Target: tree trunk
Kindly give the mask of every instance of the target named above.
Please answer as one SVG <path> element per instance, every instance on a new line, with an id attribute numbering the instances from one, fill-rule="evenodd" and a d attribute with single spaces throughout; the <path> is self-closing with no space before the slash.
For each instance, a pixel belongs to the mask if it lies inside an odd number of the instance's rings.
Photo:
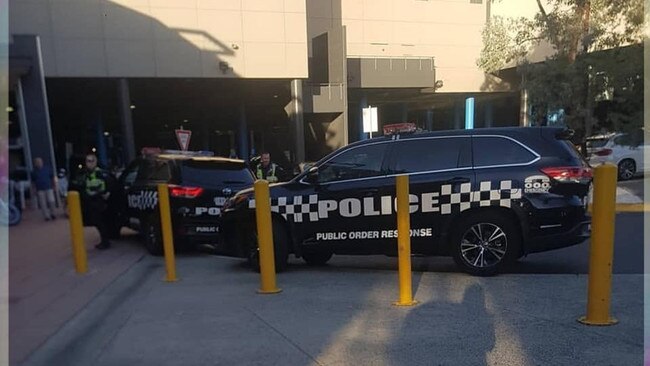
<path id="1" fill-rule="evenodd" d="M 581 26 L 578 32 L 573 35 L 568 52 L 568 59 L 570 64 L 574 64 L 581 47 L 586 51 L 588 47 L 587 42 L 590 26 L 590 22 L 591 0 L 581 0 L 576 2 L 576 8 L 575 12 L 576 18 L 579 18 L 581 22 Z"/>

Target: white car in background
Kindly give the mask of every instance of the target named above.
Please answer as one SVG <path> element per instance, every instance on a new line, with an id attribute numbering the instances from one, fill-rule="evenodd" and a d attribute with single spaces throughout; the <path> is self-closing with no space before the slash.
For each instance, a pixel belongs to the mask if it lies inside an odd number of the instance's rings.
<path id="1" fill-rule="evenodd" d="M 643 137 L 643 133 L 636 134 L 622 133 L 611 133 L 602 135 L 593 136 L 586 139 L 587 157 L 589 164 L 593 167 L 606 162 L 612 163 L 618 166 L 618 176 L 619 180 L 628 180 L 638 173 L 643 173 L 646 169 L 646 165 L 644 157 L 644 151 L 646 148 Z"/>

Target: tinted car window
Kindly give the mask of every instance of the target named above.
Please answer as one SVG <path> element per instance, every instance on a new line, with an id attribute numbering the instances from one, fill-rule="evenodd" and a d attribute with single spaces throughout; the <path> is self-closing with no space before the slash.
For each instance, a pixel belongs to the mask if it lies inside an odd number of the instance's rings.
<path id="1" fill-rule="evenodd" d="M 406 140 L 395 143 L 391 155 L 393 156 L 391 164 L 395 173 L 409 173 L 451 169 L 470 166 L 469 157 L 470 148 L 469 138 L 463 137 L 458 138 L 435 138 Z"/>
<path id="2" fill-rule="evenodd" d="M 475 136 L 472 140 L 473 150 L 474 167 L 516 164 L 522 164 L 531 162 L 536 156 L 528 150 L 519 144 L 509 139 L 498 137 L 479 137 Z"/>
<path id="3" fill-rule="evenodd" d="M 137 178 L 140 167 L 141 164 L 139 162 L 135 162 L 130 165 L 122 174 L 122 178 L 125 185 L 133 185 Z"/>
<path id="4" fill-rule="evenodd" d="M 625 134 L 614 138 L 614 143 L 617 145 L 625 146 L 629 146 L 632 145 L 632 139 L 630 135 Z"/>
<path id="5" fill-rule="evenodd" d="M 319 167 L 318 182 L 322 183 L 345 180 L 372 177 L 382 175 L 381 169 L 385 152 L 388 145 L 384 144 L 377 144 L 355 148 L 344 152 L 331 159 Z"/>
<path id="6" fill-rule="evenodd" d="M 590 139 L 586 141 L 586 144 L 587 148 L 597 148 L 604 147 L 607 143 L 610 140 L 605 138 L 603 139 Z"/>
<path id="7" fill-rule="evenodd" d="M 181 173 L 181 181 L 183 185 L 191 185 L 203 187 L 219 186 L 233 184 L 252 184 L 254 180 L 249 170 L 242 164 L 212 161 L 187 160 L 182 162 Z"/>
<path id="8" fill-rule="evenodd" d="M 168 164 L 166 161 L 156 160 L 145 160 L 143 163 L 137 178 L 139 180 L 167 181 L 170 179 L 170 172 Z"/>

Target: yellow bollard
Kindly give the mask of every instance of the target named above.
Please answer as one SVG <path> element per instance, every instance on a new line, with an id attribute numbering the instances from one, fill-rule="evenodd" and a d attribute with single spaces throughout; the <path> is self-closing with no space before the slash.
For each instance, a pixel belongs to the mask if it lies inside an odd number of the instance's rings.
<path id="1" fill-rule="evenodd" d="M 276 281 L 272 224 L 270 201 L 269 185 L 266 180 L 257 180 L 254 185 L 256 214 L 260 268 L 260 288 L 257 292 L 261 294 L 273 294 L 281 292 L 281 289 L 277 288 Z"/>
<path id="2" fill-rule="evenodd" d="M 397 306 L 411 306 L 418 303 L 413 300 L 412 291 L 411 255 L 410 240 L 410 223 L 409 200 L 409 177 L 406 175 L 396 176 L 397 215 L 398 244 L 399 284 L 400 296 L 399 301 L 393 304 Z"/>
<path id="3" fill-rule="evenodd" d="M 76 272 L 82 274 L 87 272 L 87 258 L 84 238 L 82 213 L 79 193 L 75 191 L 70 191 L 68 194 L 67 199 L 69 214 L 69 218 L 70 228 L 73 250 L 72 249 L 74 259 Z"/>
<path id="4" fill-rule="evenodd" d="M 587 315 L 577 320 L 582 323 L 588 325 L 610 325 L 617 324 L 617 320 L 609 316 L 611 289 L 613 253 L 614 229 L 616 196 L 617 176 L 617 167 L 612 164 L 605 164 L 594 168 L 594 186 L 591 242 L 588 287 L 588 294 Z"/>
<path id="5" fill-rule="evenodd" d="M 157 188 L 158 192 L 158 199 L 160 214 L 162 234 L 166 271 L 166 282 L 173 282 L 177 281 L 175 265 L 175 259 L 172 230 L 168 186 L 167 184 L 158 184 Z"/>

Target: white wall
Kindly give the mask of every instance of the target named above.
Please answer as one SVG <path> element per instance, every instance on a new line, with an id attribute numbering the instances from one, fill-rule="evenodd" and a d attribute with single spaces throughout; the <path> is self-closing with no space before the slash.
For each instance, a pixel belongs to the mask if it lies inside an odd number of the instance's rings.
<path id="1" fill-rule="evenodd" d="M 437 77 L 445 82 L 440 92 L 465 92 L 478 91 L 486 78 L 476 65 L 482 46 L 481 32 L 486 20 L 486 0 L 479 4 L 473 4 L 468 0 L 341 0 L 342 4 L 341 16 L 343 25 L 347 27 L 347 51 L 349 57 L 435 57 Z M 336 15 L 330 0 L 309 0 L 311 9 L 316 5 L 323 9 L 316 14 L 309 13 L 310 21 L 310 36 L 331 24 L 337 22 Z"/>
<path id="2" fill-rule="evenodd" d="M 258 78 L 307 78 L 307 36 L 305 0 L 10 0 L 10 34 L 38 34 L 41 38 L 46 76 L 93 77 L 235 77 Z M 219 61 L 227 62 L 232 69 L 225 74 L 219 68 Z"/>
<path id="3" fill-rule="evenodd" d="M 443 80 L 444 86 L 439 92 L 461 92 L 478 91 L 485 77 L 475 64 L 482 45 L 481 33 L 486 17 L 486 0 L 481 4 L 471 4 L 469 0 L 442 1 L 436 0 L 343 0 L 343 23 L 347 26 L 348 44 L 348 54 L 361 56 L 424 57 L 435 57 L 436 79 Z"/>

